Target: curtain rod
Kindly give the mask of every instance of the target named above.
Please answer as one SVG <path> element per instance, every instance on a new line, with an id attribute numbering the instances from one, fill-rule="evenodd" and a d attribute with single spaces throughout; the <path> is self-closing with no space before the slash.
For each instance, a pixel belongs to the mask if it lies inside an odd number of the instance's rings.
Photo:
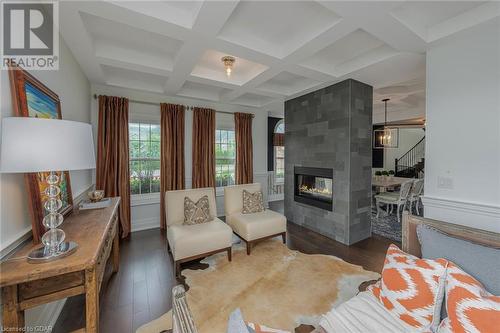
<path id="1" fill-rule="evenodd" d="M 144 101 L 129 99 L 129 102 L 133 103 L 151 105 L 160 106 L 160 103 L 145 101 Z M 216 113 L 227 114 L 234 115 L 234 113 L 230 112 L 223 111 L 219 111 L 215 110 Z M 184 105 L 187 111 L 188 110 L 192 110 L 196 107 L 194 106 L 192 106 Z M 96 94 L 93 95 L 94 99 L 98 99 L 98 95 Z M 256 117 L 254 116 L 256 115 L 252 114 L 252 118 Z"/>

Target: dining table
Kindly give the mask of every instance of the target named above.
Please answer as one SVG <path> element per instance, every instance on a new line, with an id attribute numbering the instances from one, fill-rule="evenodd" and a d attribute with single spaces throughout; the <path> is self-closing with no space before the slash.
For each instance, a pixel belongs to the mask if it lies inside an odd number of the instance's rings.
<path id="1" fill-rule="evenodd" d="M 406 181 L 410 180 L 410 178 L 401 177 L 387 176 L 373 176 L 372 179 L 372 187 L 376 187 L 378 191 L 378 192 L 382 192 L 386 191 L 387 188 L 393 188 L 401 186 L 401 184 L 405 182 Z"/>

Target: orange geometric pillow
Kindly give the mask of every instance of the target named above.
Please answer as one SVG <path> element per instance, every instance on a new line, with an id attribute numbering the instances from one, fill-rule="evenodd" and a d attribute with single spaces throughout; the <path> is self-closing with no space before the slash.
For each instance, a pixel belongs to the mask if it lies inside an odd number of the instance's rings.
<path id="1" fill-rule="evenodd" d="M 454 264 L 450 262 L 448 268 L 445 286 L 446 294 L 446 302 L 448 317 L 443 320 L 439 327 L 438 333 L 445 332 L 476 332 L 487 333 L 500 332 L 500 296 L 495 296 L 486 291 L 481 283 Z"/>
<path id="2" fill-rule="evenodd" d="M 392 314 L 417 330 L 422 331 L 435 330 L 440 323 L 440 312 L 444 294 L 444 286 L 447 263 L 446 259 L 421 259 L 402 251 L 395 245 L 391 244 L 386 255 L 380 285 L 376 285 L 369 289 Z"/>

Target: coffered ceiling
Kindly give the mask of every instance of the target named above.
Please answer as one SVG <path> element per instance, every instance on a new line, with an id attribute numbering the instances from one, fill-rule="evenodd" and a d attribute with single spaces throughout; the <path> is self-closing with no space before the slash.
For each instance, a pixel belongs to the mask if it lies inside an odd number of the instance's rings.
<path id="1" fill-rule="evenodd" d="M 92 83 L 127 88 L 173 96 L 179 96 L 232 104 L 260 107 L 283 101 L 348 78 L 353 78 L 375 86 L 375 101 L 384 94 L 393 96 L 395 106 L 418 106 L 425 97 L 425 53 L 428 45 L 454 33 L 499 15 L 499 3 L 482 1 L 400 2 L 270 1 L 206 1 L 65 1 L 60 3 L 60 31 L 65 41 Z M 226 76 L 220 58 L 225 55 L 235 56 L 236 62 L 231 78 Z M 380 110 L 380 105 L 376 101 L 374 110 Z"/>

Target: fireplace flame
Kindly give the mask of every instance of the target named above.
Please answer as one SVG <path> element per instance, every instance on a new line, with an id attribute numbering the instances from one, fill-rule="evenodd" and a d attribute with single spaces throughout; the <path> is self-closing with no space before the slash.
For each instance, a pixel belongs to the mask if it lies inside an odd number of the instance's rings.
<path id="1" fill-rule="evenodd" d="M 330 196 L 332 195 L 332 191 L 331 191 L 327 188 L 321 188 L 309 187 L 306 185 L 301 185 L 299 189 L 300 189 L 301 192 L 309 193 L 313 194 L 317 194 L 325 196 Z"/>

